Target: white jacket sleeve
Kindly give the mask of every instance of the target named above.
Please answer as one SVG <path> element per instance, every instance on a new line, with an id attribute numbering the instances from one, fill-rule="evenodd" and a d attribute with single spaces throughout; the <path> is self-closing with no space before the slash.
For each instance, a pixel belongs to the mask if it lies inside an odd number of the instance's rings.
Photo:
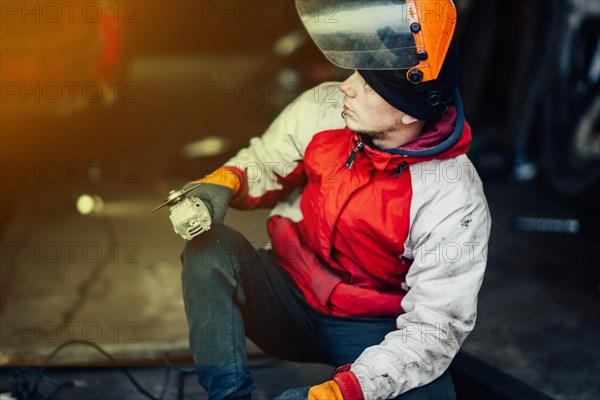
<path id="1" fill-rule="evenodd" d="M 236 195 L 232 204 L 235 208 L 248 209 L 259 207 L 271 207 L 288 194 L 293 187 L 299 184 L 304 172 L 301 164 L 305 150 L 315 134 L 325 130 L 341 128 L 345 126 L 345 122 L 341 115 L 343 107 L 343 95 L 340 91 L 337 83 L 327 82 L 307 91 L 285 108 L 262 135 L 251 139 L 249 146 L 241 150 L 231 159 L 224 166 L 236 171 L 241 181 L 241 190 Z"/>
<path id="2" fill-rule="evenodd" d="M 405 279 L 409 290 L 401 303 L 404 313 L 397 318 L 397 330 L 388 334 L 381 344 L 367 348 L 350 368 L 358 378 L 365 400 L 394 398 L 407 391 L 431 382 L 444 372 L 474 326 L 477 313 L 477 298 L 486 265 L 487 249 L 491 221 L 481 182 L 468 158 L 464 155 L 452 159 L 440 161 L 436 160 L 411 166 L 411 177 L 413 188 L 413 199 L 411 207 L 411 227 L 404 256 L 414 260 Z M 460 171 L 460 177 L 454 172 L 445 177 L 443 171 L 449 171 L 449 166 Z"/>

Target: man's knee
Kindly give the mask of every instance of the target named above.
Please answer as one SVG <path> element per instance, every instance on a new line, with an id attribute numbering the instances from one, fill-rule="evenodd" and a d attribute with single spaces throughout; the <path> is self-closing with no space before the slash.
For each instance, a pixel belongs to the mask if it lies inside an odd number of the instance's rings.
<path id="1" fill-rule="evenodd" d="M 246 256 L 248 246 L 244 237 L 235 230 L 225 225 L 214 225 L 210 230 L 196 237 L 186 243 L 181 257 L 183 266 L 184 275 L 188 274 L 212 276 L 216 271 L 220 274 L 228 271 L 232 272 Z"/>

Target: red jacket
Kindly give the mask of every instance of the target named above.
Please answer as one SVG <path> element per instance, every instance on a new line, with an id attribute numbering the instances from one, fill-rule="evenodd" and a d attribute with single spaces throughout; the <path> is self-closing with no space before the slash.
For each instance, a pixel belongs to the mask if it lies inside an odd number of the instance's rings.
<path id="1" fill-rule="evenodd" d="M 261 137 L 251 139 L 250 145 L 225 164 L 226 168 L 240 177 L 241 185 L 234 196 L 232 206 L 246 210 L 258 207 L 274 207 L 268 226 L 276 259 L 292 278 L 313 307 L 325 313 L 343 316 L 397 316 L 398 331 L 389 334 L 381 345 L 368 348 L 351 367 L 366 398 L 389 398 L 426 383 L 441 375 L 474 325 L 478 292 L 483 276 L 491 220 L 480 180 L 466 155 L 471 139 L 469 124 L 455 131 L 456 113 L 452 107 L 437 123 L 430 123 L 420 140 L 403 147 L 413 151 L 382 151 L 368 145 L 346 127 L 342 116 L 343 96 L 334 83 L 326 83 L 308 92 L 286 108 Z M 452 339 L 433 340 L 443 334 Z"/>

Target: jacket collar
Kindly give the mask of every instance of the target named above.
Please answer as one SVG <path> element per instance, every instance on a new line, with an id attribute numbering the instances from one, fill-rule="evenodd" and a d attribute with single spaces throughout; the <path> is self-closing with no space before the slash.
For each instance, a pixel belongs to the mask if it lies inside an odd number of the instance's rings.
<path id="1" fill-rule="evenodd" d="M 370 162 L 375 169 L 382 171 L 397 170 L 401 173 L 404 166 L 434 159 L 442 159 L 451 158 L 467 152 L 471 142 L 471 133 L 469 125 L 464 120 L 460 98 L 457 92 L 457 105 L 449 107 L 439 120 L 431 122 L 425 125 L 424 133 L 415 140 L 396 149 L 378 149 L 369 141 L 350 131 L 348 127 L 345 128 L 350 138 L 350 154 L 345 166 L 351 168 L 354 162 Z M 367 156 L 368 161 L 360 157 L 361 153 Z"/>

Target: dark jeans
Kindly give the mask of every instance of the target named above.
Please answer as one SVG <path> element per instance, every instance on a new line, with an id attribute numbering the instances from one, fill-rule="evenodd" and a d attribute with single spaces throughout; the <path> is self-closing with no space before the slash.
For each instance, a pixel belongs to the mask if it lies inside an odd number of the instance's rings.
<path id="1" fill-rule="evenodd" d="M 208 391 L 210 400 L 247 398 L 255 387 L 247 366 L 245 335 L 267 353 L 288 360 L 325 363 L 337 366 L 352 363 L 366 347 L 380 343 L 386 334 L 396 329 L 394 318 L 363 318 L 330 316 L 317 311 L 310 307 L 299 290 L 284 271 L 277 265 L 268 251 L 255 249 L 240 233 L 224 225 L 215 225 L 209 230 L 186 244 L 183 254 L 183 295 L 190 333 L 190 345 L 197 370 L 199 383 Z M 454 388 L 450 376 L 448 371 L 432 383 L 405 393 L 398 398 L 402 400 L 433 399 L 455 399 Z"/>

